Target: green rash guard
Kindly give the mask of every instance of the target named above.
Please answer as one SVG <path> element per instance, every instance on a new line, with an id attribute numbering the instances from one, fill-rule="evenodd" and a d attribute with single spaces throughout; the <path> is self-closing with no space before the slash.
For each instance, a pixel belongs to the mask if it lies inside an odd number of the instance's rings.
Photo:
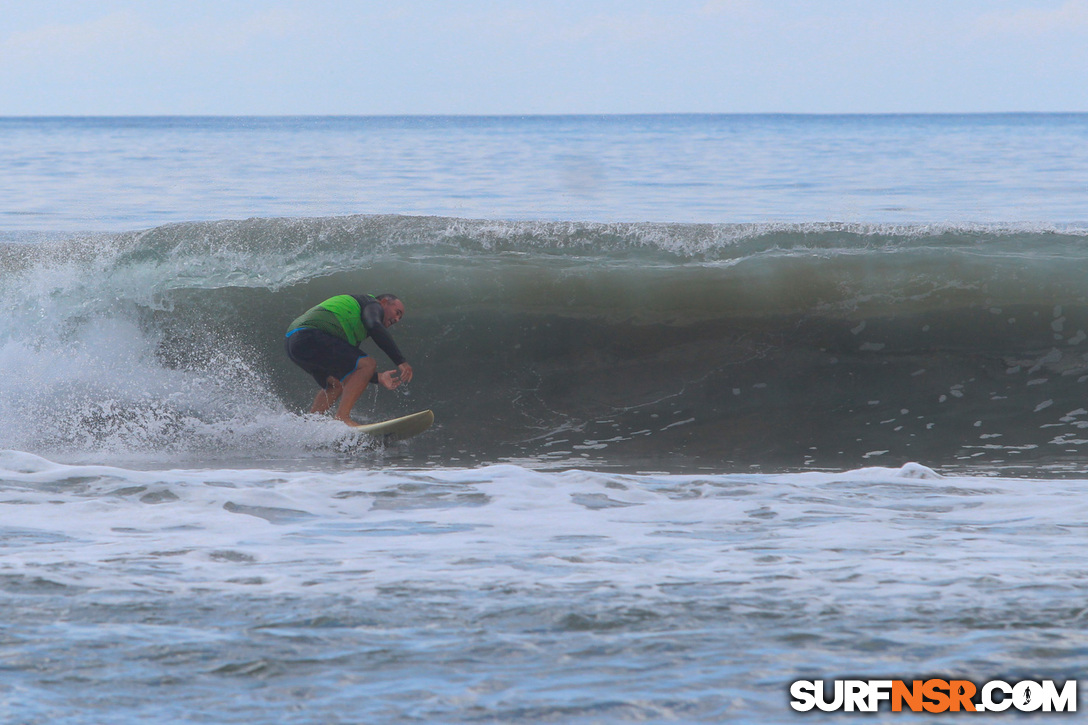
<path id="1" fill-rule="evenodd" d="M 350 295 L 337 295 L 312 308 L 294 320 L 288 328 L 289 331 L 305 327 L 317 329 L 344 340 L 353 346 L 358 346 L 368 335 L 361 318 L 361 306 L 358 300 Z M 373 297 L 366 295 L 365 299 L 376 301 Z"/>
<path id="2" fill-rule="evenodd" d="M 378 300 L 373 295 L 338 295 L 321 303 L 294 320 L 288 328 L 288 334 L 300 328 L 310 328 L 319 330 L 344 341 L 355 347 L 369 337 L 384 351 L 396 366 L 407 362 L 383 323 L 384 314 Z"/>

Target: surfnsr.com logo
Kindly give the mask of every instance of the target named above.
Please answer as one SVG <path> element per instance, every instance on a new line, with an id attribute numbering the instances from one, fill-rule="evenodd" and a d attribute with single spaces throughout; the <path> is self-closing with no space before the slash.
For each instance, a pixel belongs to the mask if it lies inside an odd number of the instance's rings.
<path id="1" fill-rule="evenodd" d="M 997 680 L 986 682 L 980 687 L 967 680 L 951 680 L 935 679 L 906 681 L 905 680 L 835 680 L 829 694 L 823 680 L 799 680 L 790 684 L 791 706 L 794 710 L 805 712 L 817 709 L 822 711 L 877 712 L 886 701 L 892 712 L 1000 712 L 1012 709 L 1022 712 L 1077 712 L 1077 680 L 1067 680 L 1060 687 L 1052 680 L 1008 682 Z"/>

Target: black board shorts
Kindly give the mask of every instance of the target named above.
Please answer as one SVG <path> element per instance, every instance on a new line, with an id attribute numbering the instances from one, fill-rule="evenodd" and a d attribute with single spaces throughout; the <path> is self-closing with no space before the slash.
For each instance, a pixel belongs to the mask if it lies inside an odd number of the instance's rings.
<path id="1" fill-rule="evenodd" d="M 365 353 L 341 339 L 320 330 L 312 328 L 297 328 L 286 335 L 285 344 L 286 354 L 294 363 L 310 374 L 321 388 L 325 388 L 329 375 L 341 381 L 355 370 L 360 359 L 368 357 Z"/>

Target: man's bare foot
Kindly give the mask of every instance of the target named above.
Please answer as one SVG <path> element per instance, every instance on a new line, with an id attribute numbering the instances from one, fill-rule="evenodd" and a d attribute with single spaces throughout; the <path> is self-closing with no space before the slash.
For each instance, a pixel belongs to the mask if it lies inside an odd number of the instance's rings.
<path id="1" fill-rule="evenodd" d="M 350 427 L 361 427 L 362 424 L 356 422 L 350 418 L 341 418 L 337 417 L 336 419 L 344 423 Z"/>

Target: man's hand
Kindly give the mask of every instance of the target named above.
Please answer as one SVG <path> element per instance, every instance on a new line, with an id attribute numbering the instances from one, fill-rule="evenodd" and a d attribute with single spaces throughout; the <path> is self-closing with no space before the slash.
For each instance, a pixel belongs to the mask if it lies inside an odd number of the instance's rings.
<path id="1" fill-rule="evenodd" d="M 378 374 L 378 380 L 381 385 L 389 390 L 394 390 L 402 384 L 410 382 L 412 375 L 412 367 L 407 363 L 402 363 L 397 369 L 383 372 Z"/>

